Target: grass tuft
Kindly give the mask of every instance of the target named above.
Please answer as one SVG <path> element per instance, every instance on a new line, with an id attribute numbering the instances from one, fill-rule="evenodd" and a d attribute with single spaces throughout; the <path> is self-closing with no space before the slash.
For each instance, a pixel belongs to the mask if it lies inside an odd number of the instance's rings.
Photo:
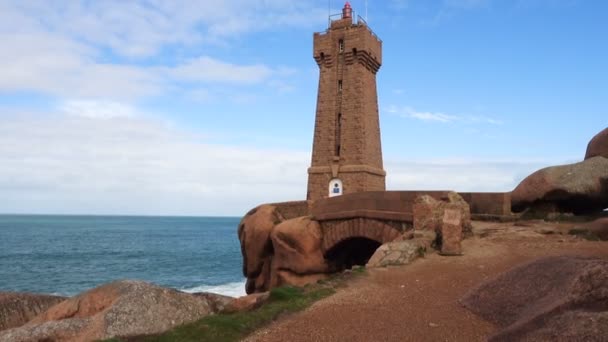
<path id="1" fill-rule="evenodd" d="M 191 341 L 212 342 L 227 342 L 238 341 L 257 329 L 262 327 L 284 315 L 303 310 L 316 301 L 331 295 L 336 291 L 332 288 L 317 285 L 305 288 L 283 287 L 272 289 L 270 293 L 269 301 L 257 309 L 249 312 L 240 312 L 229 314 L 218 314 L 205 317 L 198 321 L 178 327 L 160 335 L 131 337 L 132 338 L 105 340 L 115 342 L 135 341 L 154 342 L 187 342 Z"/>

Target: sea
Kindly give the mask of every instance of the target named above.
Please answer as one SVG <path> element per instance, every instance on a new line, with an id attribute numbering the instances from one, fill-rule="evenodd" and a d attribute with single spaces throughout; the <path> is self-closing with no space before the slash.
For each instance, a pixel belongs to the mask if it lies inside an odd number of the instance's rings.
<path id="1" fill-rule="evenodd" d="M 112 281 L 126 279 L 141 280 L 187 292 L 211 292 L 232 296 L 245 295 L 245 280 L 242 274 L 242 260 L 237 232 L 237 228 L 240 218 L 234 217 L 146 217 L 124 216 L 57 216 L 35 215 L 0 215 L 0 291 L 19 291 L 70 296 Z"/>

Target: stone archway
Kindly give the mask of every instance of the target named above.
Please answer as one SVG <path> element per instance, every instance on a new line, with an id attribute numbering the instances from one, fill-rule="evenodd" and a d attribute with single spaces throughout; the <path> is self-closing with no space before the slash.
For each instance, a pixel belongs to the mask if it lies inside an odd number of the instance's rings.
<path id="1" fill-rule="evenodd" d="M 398 226 L 385 221 L 365 218 L 355 218 L 346 220 L 334 220 L 321 222 L 321 227 L 323 235 L 322 251 L 324 255 L 336 245 L 345 240 L 353 238 L 365 238 L 383 244 L 394 240 L 403 233 Z"/>
<path id="2" fill-rule="evenodd" d="M 331 272 L 339 272 L 346 269 L 349 269 L 356 265 L 365 266 L 376 250 L 381 246 L 380 242 L 370 239 L 362 237 L 352 237 L 339 242 L 326 252 L 325 259 Z"/>
<path id="3" fill-rule="evenodd" d="M 365 218 L 355 218 L 344 220 L 334 220 L 321 222 L 321 227 L 323 235 L 322 250 L 324 256 L 332 272 L 338 272 L 350 268 L 355 265 L 365 265 L 376 249 L 383 244 L 394 240 L 402 234 L 401 225 L 394 222 Z"/>

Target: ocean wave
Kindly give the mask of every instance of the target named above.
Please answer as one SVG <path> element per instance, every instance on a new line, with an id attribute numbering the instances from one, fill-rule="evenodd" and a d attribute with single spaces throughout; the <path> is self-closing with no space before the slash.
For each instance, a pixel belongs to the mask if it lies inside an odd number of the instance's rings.
<path id="1" fill-rule="evenodd" d="M 180 289 L 180 291 L 188 293 L 205 292 L 214 293 L 232 297 L 238 297 L 246 295 L 245 288 L 245 280 L 238 282 L 233 282 L 224 284 L 216 285 L 203 285 L 190 288 L 184 288 Z"/>

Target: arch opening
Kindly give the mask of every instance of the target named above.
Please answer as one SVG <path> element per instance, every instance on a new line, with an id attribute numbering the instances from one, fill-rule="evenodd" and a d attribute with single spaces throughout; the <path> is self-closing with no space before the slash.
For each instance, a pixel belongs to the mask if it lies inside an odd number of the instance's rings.
<path id="1" fill-rule="evenodd" d="M 356 265 L 364 266 L 369 260 L 376 250 L 381 246 L 380 242 L 370 239 L 362 237 L 353 237 L 340 241 L 326 252 L 325 257 L 330 267 L 333 272 L 338 272 L 351 268 Z"/>

